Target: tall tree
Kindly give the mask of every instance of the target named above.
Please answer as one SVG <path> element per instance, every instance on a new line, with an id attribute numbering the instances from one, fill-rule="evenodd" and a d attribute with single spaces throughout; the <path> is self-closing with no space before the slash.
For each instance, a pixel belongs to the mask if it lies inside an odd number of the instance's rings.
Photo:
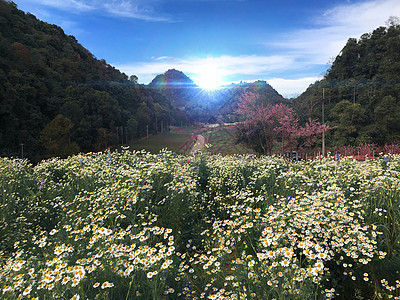
<path id="1" fill-rule="evenodd" d="M 308 122 L 309 123 L 306 123 L 304 127 L 300 127 L 297 132 L 297 136 L 299 140 L 298 139 L 300 148 L 310 149 L 314 147 L 316 143 L 318 136 L 328 131 L 329 130 L 335 128 L 326 124 L 322 124 L 317 121 L 310 118 Z"/>
<path id="2" fill-rule="evenodd" d="M 294 110 L 286 105 L 282 104 L 277 104 L 270 107 L 269 113 L 273 122 L 274 131 L 280 135 L 282 144 L 281 148 L 282 152 L 282 155 L 284 155 L 285 150 L 291 152 L 296 146 L 296 139 L 299 130 L 298 121 L 296 118 Z"/>
<path id="3" fill-rule="evenodd" d="M 63 115 L 59 114 L 48 124 L 45 127 L 41 132 L 41 141 L 43 146 L 46 151 L 46 156 L 49 157 L 55 156 L 66 157 L 70 155 L 75 154 L 79 152 L 79 148 L 76 142 L 71 142 L 70 137 L 71 131 L 74 125 L 69 119 L 64 117 Z"/>
<path id="4" fill-rule="evenodd" d="M 338 103 L 335 106 L 331 111 L 331 116 L 336 120 L 332 123 L 337 127 L 334 133 L 335 144 L 339 146 L 346 145 L 354 145 L 360 142 L 365 142 L 361 133 L 366 121 L 366 112 L 364 108 L 358 103 L 352 103 L 347 100 L 343 100 Z"/>

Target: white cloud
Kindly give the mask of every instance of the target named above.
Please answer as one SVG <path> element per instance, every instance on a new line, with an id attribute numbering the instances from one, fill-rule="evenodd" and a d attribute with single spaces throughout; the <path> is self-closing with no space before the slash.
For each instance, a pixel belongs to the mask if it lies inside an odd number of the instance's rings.
<path id="1" fill-rule="evenodd" d="M 338 55 L 350 37 L 359 38 L 362 34 L 370 32 L 379 26 L 383 26 L 390 16 L 400 16 L 400 6 L 397 0 L 377 0 L 373 1 L 369 1 L 350 3 L 334 7 L 324 12 L 320 15 L 311 20 L 311 29 L 301 29 L 283 34 L 283 39 L 277 42 L 267 42 L 265 45 L 279 51 L 282 58 L 287 58 L 295 62 L 293 65 L 292 74 L 302 67 L 308 67 L 317 66 L 323 71 L 323 66 Z M 314 76 L 318 74 L 310 74 L 299 79 L 272 78 L 268 81 L 273 87 L 287 97 L 292 97 L 304 92 L 308 85 L 321 78 L 322 76 Z"/>
<path id="2" fill-rule="evenodd" d="M 312 29 L 303 29 L 285 34 L 283 40 L 275 43 L 266 43 L 266 45 L 280 48 L 285 53 L 295 57 L 297 61 L 301 61 L 310 64 L 326 64 L 332 57 L 336 57 L 344 46 L 350 37 L 358 38 L 364 33 L 370 32 L 380 26 L 384 26 L 387 19 L 391 16 L 400 16 L 400 6 L 397 0 L 377 0 L 371 1 L 351 3 L 333 7 L 311 21 Z"/>
<path id="3" fill-rule="evenodd" d="M 96 11 L 105 14 L 113 15 L 119 17 L 131 18 L 149 21 L 171 21 L 169 18 L 157 15 L 154 11 L 152 6 L 150 4 L 155 0 L 77 0 L 25 0 L 28 2 L 47 7 L 55 8 L 66 11 L 77 13 Z"/>
<path id="4" fill-rule="evenodd" d="M 155 57 L 151 58 L 157 61 L 159 61 L 169 59 L 174 59 L 172 57 L 166 56 L 163 56 L 159 57 L 153 58 Z"/>
<path id="5" fill-rule="evenodd" d="M 314 83 L 316 81 L 321 79 L 321 77 L 305 77 L 303 78 L 295 79 L 275 78 L 271 78 L 266 80 L 271 86 L 285 97 L 288 98 L 297 97 L 308 88 L 310 84 Z"/>
<path id="6" fill-rule="evenodd" d="M 197 58 L 185 59 L 177 59 L 166 56 L 155 58 L 150 62 L 140 62 L 127 65 L 123 65 L 113 64 L 119 69 L 129 75 L 134 74 L 138 76 L 140 83 L 148 84 L 156 75 L 161 74 L 170 69 L 176 69 L 182 71 L 194 81 L 199 80 L 207 73 L 215 77 L 217 72 L 221 77 L 221 84 L 237 83 L 242 80 L 249 82 L 253 82 L 257 80 L 266 80 L 273 88 L 286 97 L 296 97 L 306 90 L 309 85 L 322 78 L 322 76 L 312 76 L 293 79 L 270 77 L 273 72 L 279 69 L 280 71 L 286 68 L 290 68 L 293 61 L 284 57 L 276 56 L 258 56 L 254 55 L 250 56 L 231 56 L 226 55 L 218 57 Z M 229 80 L 234 77 L 239 77 L 241 80 Z"/>
<path id="7" fill-rule="evenodd" d="M 272 56 L 244 55 L 236 56 L 224 55 L 217 57 L 196 58 L 198 57 L 179 59 L 165 56 L 156 58 L 149 62 L 136 62 L 129 64 L 113 64 L 120 70 L 128 74 L 136 74 L 139 78 L 139 82 L 147 83 L 158 74 L 163 73 L 169 69 L 175 68 L 185 73 L 195 79 L 198 74 L 203 74 L 206 70 L 209 66 L 210 72 L 217 69 L 226 82 L 230 82 L 228 78 L 236 75 L 240 75 L 245 77 L 252 76 L 256 74 L 271 74 L 275 71 L 289 69 L 292 67 L 293 61 L 290 57 Z"/>
<path id="8" fill-rule="evenodd" d="M 233 82 L 245 81 L 250 82 L 258 80 L 265 80 L 285 97 L 293 97 L 302 93 L 309 85 L 317 80 L 321 79 L 321 77 L 307 77 L 296 79 L 274 78 L 267 79 L 278 70 L 279 72 L 293 68 L 294 61 L 290 57 L 276 56 L 265 56 L 249 55 L 233 56 L 225 55 L 217 57 L 178 59 L 165 56 L 153 58 L 151 62 L 140 62 L 129 64 L 113 64 L 120 70 L 129 75 L 134 74 L 138 76 L 140 83 L 148 84 L 155 76 L 173 68 L 182 71 L 195 82 L 203 80 L 206 74 L 210 74 L 215 77 L 219 75 L 221 78 L 221 84 L 229 84 Z M 233 78 L 239 78 L 239 80 L 233 80 Z"/>
<path id="9" fill-rule="evenodd" d="M 92 1 L 72 0 L 31 0 L 29 1 L 34 2 L 40 5 L 52 7 L 64 10 L 69 10 L 74 9 L 72 10 L 84 12 L 93 10 L 97 7 L 93 5 Z"/>
<path id="10" fill-rule="evenodd" d="M 131 18 L 139 19 L 149 21 L 172 21 L 166 17 L 156 16 L 151 7 L 147 5 L 143 5 L 141 1 L 135 0 L 137 1 L 129 0 L 112 0 L 108 1 L 103 1 L 102 7 L 109 13 L 116 16 Z"/>
<path id="11" fill-rule="evenodd" d="M 369 29 L 370 30 L 385 24 L 385 21 L 391 16 L 400 14 L 400 8 L 398 0 L 375 0 L 373 1 L 358 2 L 337 6 L 325 12 L 319 21 L 323 23 L 325 19 L 328 25 L 339 25 L 347 28 L 348 33 L 352 32 L 355 33 Z"/>

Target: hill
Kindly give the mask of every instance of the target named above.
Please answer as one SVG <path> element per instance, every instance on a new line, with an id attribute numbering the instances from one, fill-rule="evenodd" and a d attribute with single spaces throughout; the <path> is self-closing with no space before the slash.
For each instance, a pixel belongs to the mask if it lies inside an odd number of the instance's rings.
<path id="1" fill-rule="evenodd" d="M 177 108 L 181 109 L 182 111 L 186 109 L 188 104 L 191 102 L 196 90 L 198 91 L 199 87 L 187 76 L 183 72 L 173 69 L 171 69 L 162 74 L 157 75 L 149 84 L 149 87 L 153 88 L 168 98 L 173 105 Z"/>
<path id="2" fill-rule="evenodd" d="M 301 95 L 292 101 L 299 115 L 306 119 L 310 117 L 322 120 L 322 99 L 325 95 L 324 108 L 324 119 L 337 128 L 328 136 L 328 142 L 332 145 L 355 145 L 361 143 L 370 143 L 385 144 L 399 141 L 400 137 L 400 26 L 395 19 L 390 19 L 391 23 L 388 27 L 379 27 L 372 32 L 364 34 L 358 39 L 350 38 L 331 66 L 322 80 L 314 83 Z"/>
<path id="3" fill-rule="evenodd" d="M 64 156 L 81 151 L 97 151 L 116 144 L 126 143 L 128 139 L 144 136 L 147 131 L 156 132 L 163 127 L 186 119 L 178 111 L 174 110 L 166 97 L 154 90 L 137 84 L 134 79 L 130 81 L 127 76 L 103 60 L 97 59 L 72 36 L 66 35 L 60 27 L 42 22 L 32 15 L 19 10 L 14 3 L 0 0 L 0 155 L 4 156 L 23 155 L 33 160 L 53 156 Z"/>
<path id="4" fill-rule="evenodd" d="M 173 105 L 177 109 L 188 116 L 192 122 L 204 122 L 208 123 L 223 122 L 233 122 L 237 120 L 235 112 L 237 107 L 237 101 L 246 91 L 251 91 L 259 95 L 261 100 L 270 103 L 280 103 L 286 100 L 265 81 L 259 81 L 252 83 L 244 83 L 227 85 L 214 90 L 204 90 L 199 87 L 186 75 L 182 72 L 174 69 L 170 69 L 163 74 L 158 75 L 150 82 L 149 86 L 165 96 Z"/>
<path id="5" fill-rule="evenodd" d="M 187 76 L 181 71 L 175 69 L 171 69 L 162 74 L 158 75 L 148 84 L 151 86 L 164 87 L 166 86 L 171 87 L 171 86 L 175 87 L 179 86 L 182 87 L 186 86 L 187 87 L 197 87 L 195 83 Z"/>

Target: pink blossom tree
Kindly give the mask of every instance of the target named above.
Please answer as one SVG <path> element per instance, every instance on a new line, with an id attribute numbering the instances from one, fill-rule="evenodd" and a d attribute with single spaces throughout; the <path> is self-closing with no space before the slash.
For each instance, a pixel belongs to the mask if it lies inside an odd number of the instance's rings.
<path id="1" fill-rule="evenodd" d="M 272 148 L 276 133 L 273 129 L 273 121 L 270 112 L 270 105 L 263 105 L 257 95 L 251 92 L 247 92 L 239 99 L 237 113 L 243 117 L 243 121 L 238 124 L 236 132 L 237 138 L 237 142 L 243 142 L 256 151 L 265 154 L 271 154 Z"/>
<path id="2" fill-rule="evenodd" d="M 309 123 L 306 123 L 304 127 L 299 128 L 297 135 L 299 138 L 302 147 L 309 148 L 309 149 L 315 146 L 316 140 L 317 142 L 317 137 L 323 133 L 333 128 L 328 125 L 319 123 L 319 122 L 310 118 L 308 122 Z"/>
<path id="3" fill-rule="evenodd" d="M 292 151 L 296 145 L 296 140 L 298 129 L 299 131 L 298 121 L 296 118 L 295 113 L 293 109 L 284 104 L 273 105 L 270 109 L 270 113 L 271 117 L 274 121 L 274 131 L 280 135 L 282 146 L 282 156 L 286 150 Z"/>
<path id="4" fill-rule="evenodd" d="M 258 152 L 265 154 L 271 154 L 274 143 L 277 139 L 280 139 L 282 146 L 282 153 L 285 147 L 292 147 L 295 139 L 298 126 L 294 111 L 285 104 L 278 104 L 274 105 L 270 104 L 265 104 L 261 102 L 257 95 L 251 92 L 246 92 L 239 100 L 237 112 L 243 117 L 244 121 L 237 126 L 237 131 L 238 141 L 244 142 Z"/>
<path id="5" fill-rule="evenodd" d="M 300 127 L 295 113 L 293 109 L 284 104 L 265 104 L 261 102 L 257 95 L 251 92 L 247 92 L 239 99 L 237 112 L 244 120 L 237 125 L 237 141 L 245 143 L 261 154 L 271 154 L 274 142 L 279 140 L 281 143 L 282 154 L 286 151 L 291 151 L 299 146 L 311 148 L 315 143 L 318 135 L 332 128 L 329 126 L 310 119 L 304 127 Z"/>

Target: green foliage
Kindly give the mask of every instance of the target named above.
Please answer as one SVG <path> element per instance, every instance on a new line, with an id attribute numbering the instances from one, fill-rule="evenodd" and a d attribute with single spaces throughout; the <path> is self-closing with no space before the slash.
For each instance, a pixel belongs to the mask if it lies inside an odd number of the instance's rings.
<path id="1" fill-rule="evenodd" d="M 26 239 L 30 236 L 35 228 L 29 216 L 32 209 L 31 203 L 32 195 L 36 189 L 36 185 L 33 179 L 33 170 L 31 165 L 25 160 L 13 160 L 5 158 L 0 158 L 0 235 L 2 239 L 0 246 L 1 260 L 4 261 L 12 250 L 15 242 L 21 241 L 26 244 Z M 3 257 L 4 253 L 7 256 Z"/>
<path id="2" fill-rule="evenodd" d="M 70 137 L 71 131 L 74 125 L 69 119 L 60 114 L 55 117 L 41 132 L 41 141 L 43 144 L 43 146 L 46 150 L 46 155 L 50 157 L 58 156 L 62 157 L 66 157 L 70 155 L 75 154 L 79 152 L 79 147 L 76 142 L 70 142 Z"/>
<path id="3" fill-rule="evenodd" d="M 170 102 L 156 91 L 137 84 L 137 77 L 133 74 L 129 81 L 127 75 L 115 69 L 104 60 L 98 60 L 73 37 L 66 35 L 60 27 L 40 21 L 31 14 L 20 11 L 14 4 L 4 0 L 0 0 L 0 138 L 2 142 L 0 146 L 0 153 L 9 156 L 20 156 L 20 144 L 24 143 L 24 156 L 38 162 L 43 156 L 54 155 L 64 156 L 76 151 L 77 146 L 83 151 L 99 150 L 118 144 L 116 127 L 129 128 L 129 134 L 125 135 L 125 139 L 132 139 L 143 135 L 143 128 L 136 125 L 132 120 L 138 120 L 144 115 L 138 109 L 143 101 L 148 108 L 143 119 L 148 123 L 142 125 L 149 127 L 150 132 L 155 132 L 160 125 L 150 121 L 157 115 L 154 105 L 158 103 L 157 114 L 161 115 L 165 128 L 174 123 L 173 110 Z M 46 128 L 53 127 L 51 123 L 60 113 L 74 124 L 70 132 L 68 145 L 74 145 L 63 153 L 60 148 L 51 150 L 40 141 L 41 132 Z"/>
<path id="4" fill-rule="evenodd" d="M 384 136 L 386 142 L 394 142 L 399 140 L 400 136 L 400 103 L 392 96 L 385 96 L 379 104 L 375 108 L 373 113 L 376 124 L 380 131 L 380 134 Z"/>
<path id="5" fill-rule="evenodd" d="M 351 103 L 347 100 L 343 100 L 338 103 L 335 106 L 331 111 L 332 118 L 338 121 L 332 124 L 336 126 L 336 129 L 334 135 L 335 144 L 340 146 L 343 145 L 351 145 L 358 144 L 363 141 L 358 140 L 360 136 L 366 120 L 365 115 L 366 113 L 364 108 L 360 104 L 356 103 Z"/>
<path id="6" fill-rule="evenodd" d="M 231 125 L 229 126 L 219 126 L 214 128 L 210 128 L 205 132 L 201 133 L 206 137 L 207 144 L 212 144 L 208 146 L 207 152 L 210 153 L 215 154 L 219 153 L 224 154 L 241 154 L 254 153 L 251 149 L 240 143 L 236 143 L 237 137 L 235 134 L 236 132 L 236 127 Z"/>
<path id="7" fill-rule="evenodd" d="M 394 142 L 399 139 L 400 129 L 398 122 L 400 95 L 400 55 L 398 50 L 400 46 L 400 25 L 393 20 L 389 20 L 388 27 L 379 27 L 372 32 L 364 34 L 358 39 L 350 38 L 325 75 L 324 79 L 313 84 L 300 96 L 294 100 L 294 107 L 303 121 L 310 117 L 321 120 L 323 91 L 325 96 L 325 121 L 332 125 L 336 125 L 337 129 L 327 136 L 328 145 L 353 145 L 361 142 L 366 143 L 372 142 L 382 145 Z M 346 105 L 342 102 L 343 98 L 349 101 Z M 349 108 L 349 112 L 344 111 Z"/>

